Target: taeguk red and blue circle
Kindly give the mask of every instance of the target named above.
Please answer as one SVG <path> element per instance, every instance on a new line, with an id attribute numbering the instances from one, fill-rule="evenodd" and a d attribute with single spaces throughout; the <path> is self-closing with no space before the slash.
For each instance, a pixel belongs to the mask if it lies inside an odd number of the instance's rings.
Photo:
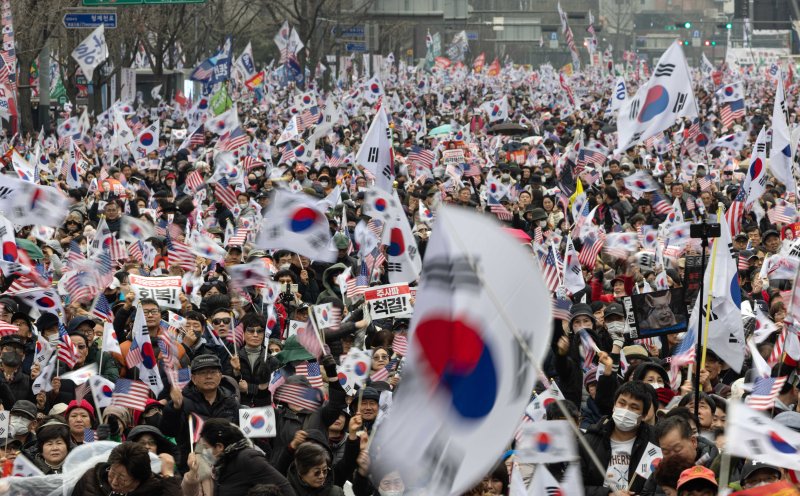
<path id="1" fill-rule="evenodd" d="M 30 207 L 32 210 L 37 208 L 40 202 L 44 200 L 45 196 L 45 193 L 43 189 L 36 189 L 31 196 Z"/>
<path id="2" fill-rule="evenodd" d="M 540 432 L 536 438 L 536 442 L 538 451 L 543 452 L 548 451 L 551 445 L 551 439 L 549 434 L 545 432 Z"/>
<path id="3" fill-rule="evenodd" d="M 36 300 L 37 305 L 42 308 L 52 308 L 56 306 L 54 299 L 48 296 L 42 296 Z"/>
<path id="4" fill-rule="evenodd" d="M 146 368 L 151 369 L 155 367 L 156 363 L 155 355 L 150 341 L 148 340 L 142 344 L 142 354 L 143 364 Z"/>
<path id="5" fill-rule="evenodd" d="M 17 250 L 17 246 L 14 242 L 10 241 L 6 241 L 2 243 L 3 255 L 3 260 L 9 262 L 13 262 L 17 260 L 18 254 Z"/>
<path id="6" fill-rule="evenodd" d="M 365 375 L 368 371 L 369 368 L 366 362 L 362 361 L 359 361 L 354 364 L 354 370 L 357 375 L 361 376 Z"/>
<path id="7" fill-rule="evenodd" d="M 305 232 L 313 226 L 317 222 L 319 215 L 315 210 L 307 207 L 303 207 L 296 210 L 290 218 L 290 228 L 292 232 L 299 233 Z"/>
<path id="8" fill-rule="evenodd" d="M 250 420 L 249 422 L 251 427 L 255 429 L 259 429 L 263 428 L 266 424 L 266 420 L 263 416 L 259 415 L 254 415 Z"/>
<path id="9" fill-rule="evenodd" d="M 749 172 L 751 179 L 756 179 L 761 173 L 763 168 L 763 164 L 761 158 L 757 158 L 751 165 Z"/>
<path id="10" fill-rule="evenodd" d="M 145 146 L 149 146 L 153 144 L 154 140 L 154 138 L 153 134 L 149 132 L 146 132 L 140 136 L 140 143 Z"/>
<path id="11" fill-rule="evenodd" d="M 657 85 L 649 89 L 643 105 L 638 117 L 638 122 L 648 122 L 664 111 L 668 107 L 670 98 L 667 89 L 660 85 Z"/>
<path id="12" fill-rule="evenodd" d="M 770 442 L 775 449 L 782 453 L 789 454 L 794 454 L 798 452 L 797 448 L 796 448 L 783 439 L 780 435 L 773 431 L 774 432 L 770 432 L 769 438 Z"/>
<path id="13" fill-rule="evenodd" d="M 483 339 L 476 325 L 463 319 L 451 320 L 447 317 L 431 316 L 418 324 L 414 337 L 418 342 L 423 366 L 427 366 L 436 383 L 437 389 L 449 392 L 451 407 L 465 419 L 479 420 L 491 412 L 497 399 L 498 391 L 498 375 L 490 347 Z"/>
<path id="14" fill-rule="evenodd" d="M 382 212 L 386 210 L 387 204 L 386 200 L 382 198 L 377 198 L 374 203 L 374 207 L 378 212 Z"/>
<path id="15" fill-rule="evenodd" d="M 392 228 L 390 232 L 390 242 L 388 247 L 387 252 L 390 256 L 398 256 L 402 255 L 405 251 L 405 242 L 403 234 L 401 229 L 397 228 Z"/>
<path id="16" fill-rule="evenodd" d="M 370 86 L 371 93 L 372 92 L 376 94 L 380 92 L 380 86 L 376 83 L 372 83 Z"/>
<path id="17" fill-rule="evenodd" d="M 111 398 L 113 394 L 113 390 L 110 386 L 106 385 L 103 385 L 101 389 L 103 396 L 107 398 Z"/>

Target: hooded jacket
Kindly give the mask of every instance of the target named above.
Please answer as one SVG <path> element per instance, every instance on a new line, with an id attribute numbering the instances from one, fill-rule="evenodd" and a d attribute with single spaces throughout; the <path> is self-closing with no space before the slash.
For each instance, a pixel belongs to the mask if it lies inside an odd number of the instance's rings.
<path id="1" fill-rule="evenodd" d="M 355 468 L 355 456 L 350 467 L 338 466 L 336 465 L 345 465 L 341 463 L 333 465 L 333 470 L 328 473 L 324 485 L 320 488 L 312 488 L 303 482 L 297 472 L 294 461 L 291 462 L 287 472 L 287 478 L 298 496 L 339 496 L 344 494 L 340 486 L 347 480 L 350 479 Z M 328 443 L 327 438 L 321 431 L 314 429 L 308 431 L 307 441 L 315 442 L 327 450 L 331 461 L 333 461 L 333 453 Z M 360 448 L 360 441 L 355 441 L 356 447 L 356 457 Z"/>
<path id="2" fill-rule="evenodd" d="M 319 302 L 322 298 L 329 297 L 334 297 L 342 299 L 342 296 L 338 285 L 333 279 L 333 274 L 338 271 L 340 272 L 346 270 L 347 266 L 342 263 L 336 263 L 324 270 L 322 283 L 325 289 L 318 296 L 316 301 Z"/>
<path id="3" fill-rule="evenodd" d="M 246 440 L 241 441 L 228 446 L 215 464 L 213 469 L 215 474 L 214 478 L 215 496 L 244 496 L 250 488 L 258 484 L 272 484 L 277 485 L 284 496 L 294 496 L 295 493 L 289 483 L 268 461 L 262 452 L 254 448 L 248 446 Z"/>
<path id="4" fill-rule="evenodd" d="M 255 363 L 251 365 L 246 349 L 243 346 L 238 348 L 237 356 L 238 355 L 241 368 L 239 375 L 234 377 L 237 381 L 241 379 L 247 382 L 247 391 L 241 392 L 240 404 L 244 407 L 258 407 L 271 405 L 271 392 L 267 389 L 259 389 L 259 384 L 269 384 L 272 372 L 280 367 L 277 359 L 273 357 L 267 357 L 265 361 L 265 347 L 262 346 Z"/>
<path id="5" fill-rule="evenodd" d="M 112 494 L 112 490 L 108 480 L 108 472 L 109 464 L 104 462 L 98 464 L 85 472 L 83 476 L 79 479 L 73 490 L 72 494 L 86 496 L 108 496 Z M 127 496 L 180 496 L 182 494 L 179 477 L 163 477 L 154 475 L 147 480 L 141 483 L 134 491 L 127 493 Z"/>

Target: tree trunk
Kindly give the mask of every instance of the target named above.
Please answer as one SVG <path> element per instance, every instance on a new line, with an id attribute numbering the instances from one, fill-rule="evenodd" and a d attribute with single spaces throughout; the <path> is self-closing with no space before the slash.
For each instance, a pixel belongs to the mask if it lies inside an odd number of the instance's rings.
<path id="1" fill-rule="evenodd" d="M 30 69 L 34 58 L 27 54 L 18 57 L 20 76 L 18 82 L 19 87 L 18 92 L 17 108 L 19 115 L 19 130 L 20 136 L 25 136 L 25 134 L 34 130 L 33 116 L 31 100 L 31 91 L 28 79 L 24 75 L 30 74 Z"/>

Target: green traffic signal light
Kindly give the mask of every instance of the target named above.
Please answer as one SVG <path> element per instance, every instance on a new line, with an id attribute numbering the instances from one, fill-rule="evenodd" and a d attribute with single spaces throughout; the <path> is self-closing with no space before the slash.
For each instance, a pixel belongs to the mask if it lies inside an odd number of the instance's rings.
<path id="1" fill-rule="evenodd" d="M 732 29 L 732 23 L 729 22 L 725 24 L 725 29 L 729 30 Z"/>
<path id="2" fill-rule="evenodd" d="M 712 46 L 716 46 L 717 42 L 714 40 L 712 40 L 711 43 Z"/>
<path id="3" fill-rule="evenodd" d="M 689 41 L 688 40 L 684 40 L 683 43 L 686 47 L 687 46 L 689 45 Z"/>
<path id="4" fill-rule="evenodd" d="M 692 23 L 688 21 L 687 20 L 684 24 L 684 28 L 689 29 L 692 27 Z"/>

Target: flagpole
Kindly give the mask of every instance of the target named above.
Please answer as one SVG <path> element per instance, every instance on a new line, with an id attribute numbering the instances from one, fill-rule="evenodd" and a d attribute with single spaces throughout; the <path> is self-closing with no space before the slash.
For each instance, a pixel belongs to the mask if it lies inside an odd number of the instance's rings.
<path id="1" fill-rule="evenodd" d="M 189 441 L 190 447 L 190 452 L 194 454 L 194 419 L 192 413 L 190 413 L 188 417 L 189 431 L 190 437 Z"/>
<path id="2" fill-rule="evenodd" d="M 506 310 L 505 304 L 494 292 L 492 288 L 486 281 L 481 271 L 477 270 L 476 263 L 473 257 L 466 247 L 458 232 L 449 225 L 454 240 L 463 253 L 492 303 L 517 342 L 520 348 L 538 375 L 546 377 L 541 367 L 536 361 L 528 344 L 519 332 Z M 605 473 L 607 467 L 602 464 L 576 423 L 571 421 L 567 423 L 577 438 L 597 470 L 601 474 Z M 561 401 L 555 402 L 564 418 L 572 420 L 573 418 Z M 444 221 L 449 222 L 445 217 Z"/>

